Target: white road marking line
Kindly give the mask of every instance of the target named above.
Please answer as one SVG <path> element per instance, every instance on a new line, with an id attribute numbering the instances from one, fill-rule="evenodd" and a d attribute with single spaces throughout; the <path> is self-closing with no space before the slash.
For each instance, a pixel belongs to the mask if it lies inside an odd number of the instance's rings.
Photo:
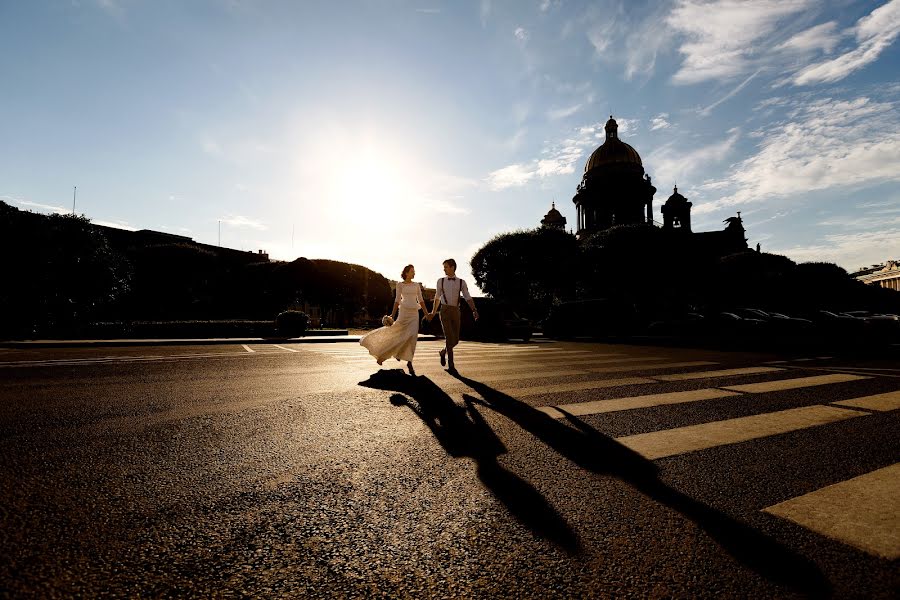
<path id="1" fill-rule="evenodd" d="M 728 445 L 832 423 L 866 415 L 859 412 L 831 406 L 817 405 L 792 409 L 647 433 L 622 437 L 615 440 L 651 460 L 688 453 L 724 445 Z"/>
<path id="2" fill-rule="evenodd" d="M 559 407 L 544 407 L 537 409 L 557 418 L 562 417 L 566 413 L 577 416 L 581 416 L 620 411 L 664 405 L 684 403 L 738 396 L 738 392 L 730 392 L 713 388 L 676 392 L 661 393 L 621 398 L 600 400 L 566 405 Z"/>
<path id="3" fill-rule="evenodd" d="M 222 353 L 187 355 L 150 356 L 109 359 L 76 359 L 54 362 L 32 361 L 26 362 L 22 361 L 6 363 L 0 363 L 0 368 L 35 367 L 78 366 L 86 366 L 121 363 L 178 361 L 205 358 L 214 358 L 225 357 L 234 358 L 251 356 L 244 351 L 239 353 Z"/>
<path id="4" fill-rule="evenodd" d="M 900 559 L 900 462 L 892 465 L 806 494 L 763 509 L 767 513 L 789 520 L 810 530 L 888 560 Z"/>
<path id="5" fill-rule="evenodd" d="M 537 358 L 501 357 L 489 360 L 480 358 L 471 359 L 465 356 L 459 356 L 454 360 L 458 366 L 466 365 L 476 367 L 480 367 L 488 365 L 504 365 L 504 368 L 522 368 L 531 369 L 543 366 L 550 368 L 570 367 L 577 368 L 586 368 L 592 365 L 604 365 L 623 362 L 628 363 L 637 359 L 597 359 L 557 360 L 550 358 L 545 359 Z M 664 360 L 656 358 L 651 360 Z"/>
<path id="6" fill-rule="evenodd" d="M 537 395 L 578 391 L 583 391 L 613 387 L 642 384 L 651 384 L 656 383 L 655 380 L 639 377 L 633 377 L 629 378 L 622 378 L 568 383 L 505 389 L 500 390 L 503 394 L 518 398 Z"/>
<path id="7" fill-rule="evenodd" d="M 847 367 L 843 370 L 864 371 L 872 371 L 876 372 L 883 371 L 896 372 L 900 372 L 900 369 L 893 368 L 871 367 Z M 840 369 L 840 367 L 829 367 L 832 369 Z"/>
<path id="8" fill-rule="evenodd" d="M 648 364 L 644 364 L 602 367 L 585 367 L 586 370 L 592 373 L 607 373 L 648 370 L 667 369 L 686 367 L 703 366 L 711 366 L 719 363 L 708 361 L 687 361 L 683 362 Z"/>
<path id="9" fill-rule="evenodd" d="M 252 349 L 248 346 L 249 345 L 244 344 L 242 344 L 242 346 L 248 353 L 252 353 L 256 351 Z"/>
<path id="10" fill-rule="evenodd" d="M 558 363 L 564 362 L 568 364 L 579 365 L 587 363 L 605 364 L 612 363 L 630 363 L 644 361 L 669 360 L 664 357 L 617 357 L 607 358 L 590 356 L 568 357 L 541 356 L 542 357 L 526 357 L 520 358 L 521 362 Z"/>
<path id="11" fill-rule="evenodd" d="M 677 381 L 734 376 L 767 373 L 782 372 L 783 369 L 772 367 L 747 367 L 745 368 L 737 368 L 698 372 L 682 373 L 656 376 L 655 378 L 664 381 Z"/>
<path id="12" fill-rule="evenodd" d="M 523 373 L 517 373 L 493 375 L 482 377 L 465 372 L 463 372 L 463 376 L 477 376 L 479 383 L 489 384 L 508 381 L 516 381 L 528 379 L 536 379 L 560 377 L 579 375 L 586 375 L 586 371 L 565 369 L 563 370 L 547 371 L 541 372 L 535 371 L 531 371 Z M 459 385 L 450 385 L 454 389 L 460 388 L 468 389 L 470 388 L 458 381 Z M 438 374 L 442 371 L 436 371 L 434 372 L 429 372 L 429 374 Z M 448 379 L 452 376 L 447 375 Z"/>
<path id="13" fill-rule="evenodd" d="M 273 344 L 274 347 L 277 348 L 290 352 L 296 353 L 300 351 L 298 350 L 286 347 L 281 345 Z"/>
<path id="14" fill-rule="evenodd" d="M 833 374 L 772 381 L 759 383 L 721 387 L 727 390 L 751 393 L 757 393 L 787 390 L 822 385 L 869 379 L 869 377 L 839 373 Z"/>
<path id="15" fill-rule="evenodd" d="M 882 412 L 886 412 L 900 409 L 900 390 L 890 392 L 834 402 L 830 404 Z M 898 488 L 898 494 L 900 494 L 900 488 Z"/>

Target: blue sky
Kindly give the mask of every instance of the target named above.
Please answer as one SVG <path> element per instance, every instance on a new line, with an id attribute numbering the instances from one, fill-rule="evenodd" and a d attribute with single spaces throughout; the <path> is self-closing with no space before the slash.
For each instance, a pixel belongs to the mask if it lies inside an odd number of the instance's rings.
<path id="1" fill-rule="evenodd" d="M 439 277 L 441 259 L 454 255 L 468 277 L 468 258 L 494 233 L 537 226 L 552 201 L 574 225 L 573 195 L 590 152 L 602 142 L 605 118 L 616 115 L 620 137 L 637 149 L 657 189 L 655 215 L 675 184 L 692 201 L 695 230 L 720 229 L 723 219 L 741 210 L 750 242 L 800 261 L 828 260 L 850 269 L 900 256 L 900 1 L 723 0 L 627 1 L 510 0 L 504 1 L 401 0 L 317 2 L 250 0 L 0 0 L 0 200 L 40 212 L 71 211 L 72 187 L 78 185 L 77 211 L 97 222 L 167 231 L 215 245 L 221 220 L 223 246 L 268 251 L 275 259 L 330 258 L 362 263 L 392 278 L 410 261 L 426 283 Z"/>

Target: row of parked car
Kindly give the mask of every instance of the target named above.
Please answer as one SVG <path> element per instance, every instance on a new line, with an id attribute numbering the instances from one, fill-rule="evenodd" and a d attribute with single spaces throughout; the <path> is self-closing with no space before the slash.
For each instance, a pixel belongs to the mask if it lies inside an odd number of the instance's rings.
<path id="1" fill-rule="evenodd" d="M 860 310 L 841 312 L 818 310 L 790 314 L 786 312 L 747 307 L 736 307 L 731 310 L 687 313 L 664 319 L 645 318 L 638 314 L 633 305 L 608 299 L 602 299 L 568 302 L 554 306 L 546 320 L 535 323 L 521 317 L 506 303 L 488 298 L 475 298 L 480 317 L 477 325 L 466 306 L 462 310 L 461 338 L 471 340 L 529 340 L 536 329 L 551 338 L 602 338 L 644 335 L 691 339 L 712 339 L 736 341 L 763 341 L 767 343 L 818 342 L 823 340 L 900 343 L 900 316 Z M 423 333 L 442 335 L 440 322 L 437 318 L 429 323 L 423 319 L 421 329 Z"/>
<path id="2" fill-rule="evenodd" d="M 855 335 L 895 335 L 900 332 L 900 316 L 892 314 L 882 314 L 865 311 L 835 312 L 819 310 L 792 316 L 781 312 L 750 308 L 736 308 L 729 311 L 715 312 L 710 314 L 688 313 L 678 318 L 654 321 L 648 324 L 646 333 L 663 335 L 732 334 L 758 334 L 792 336 L 822 333 L 840 336 Z"/>

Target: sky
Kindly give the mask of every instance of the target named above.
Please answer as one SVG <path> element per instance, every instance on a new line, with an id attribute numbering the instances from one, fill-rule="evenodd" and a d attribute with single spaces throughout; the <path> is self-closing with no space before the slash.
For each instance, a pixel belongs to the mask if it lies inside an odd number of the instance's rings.
<path id="1" fill-rule="evenodd" d="M 693 204 L 694 231 L 721 230 L 724 219 L 741 211 L 750 245 L 799 261 L 832 261 L 849 270 L 900 256 L 900 2 L 781 0 L 570 1 L 566 0 L 343 0 L 338 2 L 277 0 L 0 0 L 0 199 L 18 208 L 47 213 L 70 212 L 76 185 L 75 211 L 101 224 L 176 233 L 209 244 L 227 247 L 268 252 L 273 259 L 328 258 L 363 264 L 395 280 L 407 262 L 429 286 L 441 275 L 441 260 L 456 257 L 462 277 L 470 277 L 469 258 L 496 233 L 536 227 L 553 202 L 574 227 L 573 197 L 589 155 L 604 140 L 603 125 L 611 114 L 619 121 L 619 137 L 637 150 L 656 187 L 655 216 L 675 185 Z"/>

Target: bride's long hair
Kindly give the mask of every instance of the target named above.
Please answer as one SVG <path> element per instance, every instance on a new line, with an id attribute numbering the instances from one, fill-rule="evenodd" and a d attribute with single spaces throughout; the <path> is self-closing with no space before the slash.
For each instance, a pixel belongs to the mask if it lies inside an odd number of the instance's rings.
<path id="1" fill-rule="evenodd" d="M 414 268 L 414 265 L 410 264 L 407 264 L 403 269 L 401 273 L 401 278 L 404 282 L 406 279 L 406 275 L 409 270 Z"/>

